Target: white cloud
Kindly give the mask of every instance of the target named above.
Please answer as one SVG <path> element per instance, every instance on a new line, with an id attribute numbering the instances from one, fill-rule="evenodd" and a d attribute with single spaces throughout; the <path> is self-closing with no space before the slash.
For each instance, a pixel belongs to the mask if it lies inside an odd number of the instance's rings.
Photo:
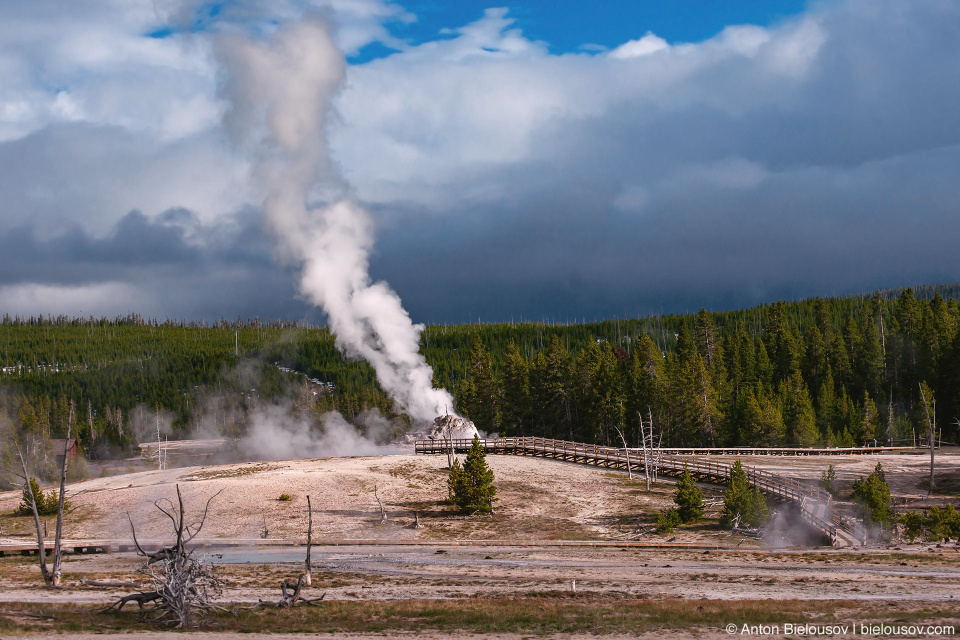
<path id="1" fill-rule="evenodd" d="M 617 47 L 609 53 L 609 57 L 616 59 L 625 59 L 643 57 L 669 48 L 668 43 L 663 39 L 657 36 L 651 32 L 647 32 L 642 38 L 629 41 Z"/>

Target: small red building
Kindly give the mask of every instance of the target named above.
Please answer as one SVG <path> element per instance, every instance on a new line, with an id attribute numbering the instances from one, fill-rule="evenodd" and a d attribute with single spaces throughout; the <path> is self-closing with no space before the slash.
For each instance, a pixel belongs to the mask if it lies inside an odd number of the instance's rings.
<path id="1" fill-rule="evenodd" d="M 78 442 L 76 438 L 70 438 L 68 442 L 66 439 L 51 439 L 52 444 L 58 467 L 62 467 L 64 452 L 66 450 L 67 459 L 74 459 L 80 454 Z"/>

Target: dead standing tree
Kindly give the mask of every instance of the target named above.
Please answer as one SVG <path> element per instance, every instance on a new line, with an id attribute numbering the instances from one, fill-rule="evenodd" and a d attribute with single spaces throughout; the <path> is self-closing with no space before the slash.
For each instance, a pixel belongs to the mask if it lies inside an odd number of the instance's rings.
<path id="1" fill-rule="evenodd" d="M 207 500 L 202 516 L 199 521 L 188 525 L 181 490 L 176 485 L 177 504 L 167 499 L 155 501 L 154 506 L 170 520 L 177 537 L 174 544 L 151 553 L 143 549 L 138 540 L 132 518 L 128 515 L 134 544 L 138 554 L 148 559 L 138 572 L 150 581 L 152 589 L 122 597 L 107 609 L 120 610 L 128 602 L 137 602 L 141 611 L 141 615 L 166 626 L 181 628 L 194 624 L 197 617 L 222 608 L 214 604 L 214 600 L 222 594 L 223 581 L 217 567 L 196 556 L 187 546 L 200 532 L 206 520 L 210 503 L 220 492 L 216 493 Z M 152 606 L 148 609 L 144 606 L 148 604 Z"/>
<path id="2" fill-rule="evenodd" d="M 662 434 L 658 436 L 654 432 L 654 426 L 652 416 L 652 409 L 648 408 L 648 419 L 645 424 L 642 414 L 637 413 L 640 420 L 641 440 L 643 462 L 646 484 L 646 491 L 650 491 L 651 482 L 656 483 L 659 466 L 661 458 L 660 441 Z"/>
<path id="3" fill-rule="evenodd" d="M 24 497 L 28 498 L 29 506 L 33 514 L 37 533 L 38 549 L 38 554 L 42 576 L 47 586 L 60 587 L 62 583 L 62 549 L 61 545 L 62 539 L 63 514 L 65 506 L 65 484 L 67 472 L 68 456 L 68 451 L 75 414 L 73 399 L 69 406 L 67 437 L 64 441 L 64 452 L 61 467 L 52 569 L 48 569 L 46 561 L 46 550 L 44 536 L 46 529 L 45 522 L 42 527 L 37 504 L 37 497 L 34 493 L 24 457 L 18 443 L 14 442 L 21 465 L 22 475 L 26 488 Z"/>
<path id="4" fill-rule="evenodd" d="M 303 584 L 306 586 L 311 586 L 312 582 L 311 561 L 312 531 L 312 512 L 311 499 L 309 495 L 306 496 L 308 508 L 308 526 L 306 552 L 304 579 Z"/>
<path id="5" fill-rule="evenodd" d="M 924 405 L 926 415 L 926 419 L 928 427 L 928 440 L 930 451 L 930 471 L 928 492 L 928 496 L 931 495 L 935 487 L 934 470 L 935 444 L 936 446 L 935 429 L 935 402 L 934 405 L 934 418 L 931 418 L 930 407 L 924 389 L 925 384 L 921 382 L 919 386 L 922 400 Z"/>
<path id="6" fill-rule="evenodd" d="M 387 513 L 379 496 L 378 491 L 378 487 L 375 483 L 374 490 L 374 495 L 379 507 L 380 513 L 380 519 L 379 524 L 382 525 L 388 524 L 389 520 Z"/>
<path id="7" fill-rule="evenodd" d="M 301 605 L 311 605 L 324 600 L 325 593 L 317 598 L 306 598 L 301 595 L 303 587 L 311 585 L 312 510 L 309 494 L 307 498 L 308 510 L 308 521 L 307 544 L 305 564 L 305 571 L 300 574 L 295 584 L 283 579 L 280 586 L 281 597 L 277 603 L 259 600 L 257 604 L 250 608 L 265 606 L 280 608 L 289 608 Z"/>
<path id="8" fill-rule="evenodd" d="M 630 451 L 626 440 L 623 431 L 619 427 L 615 426 L 614 427 L 621 438 L 626 458 L 626 462 L 628 473 L 628 479 L 632 481 L 632 468 L 630 458 Z"/>

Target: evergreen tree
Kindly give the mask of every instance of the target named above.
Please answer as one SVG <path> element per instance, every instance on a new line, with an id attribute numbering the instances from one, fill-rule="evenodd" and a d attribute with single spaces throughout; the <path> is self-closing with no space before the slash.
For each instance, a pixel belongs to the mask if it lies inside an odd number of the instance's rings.
<path id="1" fill-rule="evenodd" d="M 677 336 L 676 351 L 676 357 L 681 365 L 689 361 L 697 352 L 698 354 L 696 343 L 686 320 L 685 319 L 680 322 L 680 324 Z"/>
<path id="2" fill-rule="evenodd" d="M 447 484 L 448 488 L 448 495 L 447 502 L 451 504 L 459 505 L 459 500 L 468 493 L 468 487 L 465 474 L 462 466 L 458 458 L 455 457 L 449 471 Z"/>
<path id="3" fill-rule="evenodd" d="M 829 352 L 828 356 L 836 388 L 843 387 L 849 388 L 853 380 L 853 376 L 851 366 L 850 359 L 843 336 L 843 332 L 836 332 L 829 344 Z"/>
<path id="4" fill-rule="evenodd" d="M 629 366 L 627 388 L 625 392 L 625 420 L 628 442 L 639 442 L 641 415 L 645 421 L 650 414 L 658 424 L 662 422 L 660 418 L 664 384 L 662 371 L 663 367 L 663 357 L 652 339 L 645 333 L 640 336 L 639 342 L 633 352 Z"/>
<path id="5" fill-rule="evenodd" d="M 677 406 L 675 436 L 687 446 L 715 445 L 719 426 L 722 418 L 716 392 L 709 372 L 701 355 L 695 351 L 687 361 L 682 363 L 674 376 L 673 397 Z"/>
<path id="6" fill-rule="evenodd" d="M 730 526 L 738 515 L 740 516 L 740 524 L 753 527 L 761 526 L 769 517 L 769 510 L 766 504 L 766 500 L 758 488 L 750 486 L 747 475 L 739 459 L 734 463 L 728 488 L 724 494 L 724 510 L 721 520 L 721 526 Z"/>
<path id="7" fill-rule="evenodd" d="M 463 407 L 464 411 L 471 419 L 479 430 L 488 433 L 496 431 L 498 427 L 497 404 L 497 391 L 494 378 L 492 360 L 479 335 L 474 340 L 470 355 L 470 380 L 472 384 L 472 392 L 468 398 L 469 404 Z"/>
<path id="8" fill-rule="evenodd" d="M 892 324 L 893 377 L 903 389 L 907 390 L 908 397 L 913 397 L 912 391 L 916 386 L 917 382 L 916 373 L 918 358 L 918 344 L 923 318 L 923 308 L 915 296 L 912 288 L 908 288 L 899 296 L 894 312 Z"/>
<path id="9" fill-rule="evenodd" d="M 702 307 L 695 318 L 694 338 L 697 350 L 703 358 L 708 368 L 713 366 L 717 354 L 718 340 L 711 316 Z"/>
<path id="10" fill-rule="evenodd" d="M 805 342 L 806 347 L 804 357 L 803 376 L 810 390 L 818 393 L 829 369 L 829 364 L 827 344 L 822 334 L 817 326 L 811 326 L 807 332 Z"/>
<path id="11" fill-rule="evenodd" d="M 878 439 L 882 439 L 881 417 L 878 412 L 875 402 L 871 398 L 868 392 L 865 391 L 863 404 L 861 410 L 861 438 L 863 444 L 873 444 L 873 440 Z"/>
<path id="12" fill-rule="evenodd" d="M 508 343 L 504 358 L 502 395 L 503 401 L 501 412 L 502 420 L 503 435 L 508 436 L 518 435 L 522 436 L 526 434 L 531 412 L 531 400 L 530 391 L 529 368 L 527 361 L 523 358 L 515 341 L 511 338 Z"/>
<path id="13" fill-rule="evenodd" d="M 860 332 L 859 352 L 857 357 L 858 367 L 858 388 L 870 393 L 874 398 L 879 396 L 885 371 L 884 350 L 880 332 L 880 324 L 882 320 L 881 300 L 877 297 L 866 303 L 861 321 Z"/>
<path id="14" fill-rule="evenodd" d="M 461 470 L 459 466 L 459 461 L 455 461 L 448 478 L 448 488 L 451 502 L 467 513 L 490 513 L 497 489 L 493 486 L 494 475 L 487 465 L 485 458 L 485 452 L 479 441 L 478 437 L 474 436 L 472 445 Z"/>
<path id="15" fill-rule="evenodd" d="M 55 488 L 46 493 L 42 491 L 37 480 L 32 477 L 29 479 L 30 489 L 25 484 L 22 493 L 22 500 L 15 514 L 20 515 L 28 515 L 32 513 L 31 498 L 31 492 L 36 501 L 37 513 L 41 516 L 48 516 L 57 514 L 59 505 L 59 495 Z M 65 510 L 69 509 L 70 505 L 69 501 L 65 501 L 64 506 Z"/>
<path id="16" fill-rule="evenodd" d="M 572 418 L 569 391 L 569 374 L 568 353 L 555 333 L 551 337 L 547 350 L 539 353 L 532 369 L 531 378 L 531 387 L 540 435 L 547 437 L 568 438 L 572 427 Z"/>
<path id="17" fill-rule="evenodd" d="M 832 435 L 834 431 L 836 422 L 834 415 L 836 410 L 836 400 L 834 382 L 832 372 L 828 365 L 827 371 L 817 396 L 817 402 L 816 419 L 821 441 L 832 445 Z"/>
<path id="18" fill-rule="evenodd" d="M 744 442 L 753 446 L 766 447 L 783 446 L 785 435 L 782 411 L 776 398 L 767 393 L 761 385 L 746 394 L 742 410 L 744 433 L 745 437 Z"/>
<path id="19" fill-rule="evenodd" d="M 703 502 L 703 496 L 701 490 L 696 486 L 693 478 L 688 469 L 685 468 L 683 473 L 677 483 L 674 501 L 677 505 L 677 510 L 681 520 L 685 524 L 697 521 L 702 517 L 704 511 Z"/>
<path id="20" fill-rule="evenodd" d="M 874 471 L 866 478 L 858 478 L 853 485 L 853 497 L 860 506 L 860 516 L 868 523 L 876 523 L 882 525 L 889 524 L 893 515 L 893 511 L 891 507 L 891 493 L 885 479 L 885 474 L 879 461 Z"/>
<path id="21" fill-rule="evenodd" d="M 721 526 L 731 526 L 735 518 L 739 515 L 742 522 L 747 512 L 751 501 L 750 494 L 750 487 L 746 473 L 739 458 L 734 464 L 731 474 L 728 487 L 724 493 L 724 509 L 721 521 Z"/>
<path id="22" fill-rule="evenodd" d="M 768 354 L 767 348 L 762 341 L 757 341 L 755 348 L 753 381 L 761 384 L 769 388 L 773 381 L 774 369 Z"/>
<path id="23" fill-rule="evenodd" d="M 817 297 L 814 302 L 814 324 L 827 343 L 833 333 L 832 329 L 831 316 L 826 300 Z"/>
<path id="24" fill-rule="evenodd" d="M 811 446 L 819 440 L 815 414 L 806 385 L 799 371 L 795 371 L 781 386 L 783 409 L 782 413 L 785 433 L 785 443 L 789 445 L 805 447 Z"/>
<path id="25" fill-rule="evenodd" d="M 832 464 L 827 469 L 821 473 L 820 485 L 823 490 L 832 495 L 834 494 L 835 490 L 836 472 Z"/>
<path id="26" fill-rule="evenodd" d="M 772 382 L 776 385 L 789 377 L 799 368 L 800 358 L 799 340 L 795 328 L 789 323 L 785 302 L 779 301 L 770 307 L 768 322 L 766 329 L 766 345 L 772 368 Z"/>

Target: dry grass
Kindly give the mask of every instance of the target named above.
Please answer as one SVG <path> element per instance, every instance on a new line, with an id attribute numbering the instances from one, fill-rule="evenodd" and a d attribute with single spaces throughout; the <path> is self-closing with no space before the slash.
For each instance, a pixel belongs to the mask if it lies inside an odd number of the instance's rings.
<path id="1" fill-rule="evenodd" d="M 210 470 L 200 470 L 184 477 L 183 480 L 188 482 L 195 481 L 199 481 L 216 480 L 228 478 L 235 478 L 253 475 L 259 473 L 271 471 L 282 467 L 282 465 L 267 463 L 257 463 L 257 464 L 235 467 L 214 468 Z"/>
<path id="2" fill-rule="evenodd" d="M 686 629 L 719 628 L 731 622 L 738 624 L 773 624 L 785 622 L 829 622 L 841 619 L 858 605 L 844 601 L 807 602 L 794 600 L 782 601 L 644 600 L 616 597 L 578 597 L 566 592 L 544 592 L 521 598 L 387 601 L 340 601 L 289 610 L 263 609 L 242 609 L 208 618 L 202 627 L 211 631 L 338 633 L 396 631 L 465 631 L 477 633 L 637 633 L 660 629 Z M 0 633 L 107 631 L 130 631 L 150 628 L 133 611 L 105 612 L 93 607 L 63 604 L 54 605 L 10 604 L 0 609 Z M 865 620 L 906 619 L 904 611 L 880 609 L 874 613 L 859 609 L 857 613 L 871 613 Z M 934 618 L 951 616 L 957 611 L 939 610 L 915 614 Z"/>
<path id="3" fill-rule="evenodd" d="M 525 597 L 441 600 L 372 601 L 338 601 L 290 610 L 238 608 L 231 612 L 215 615 L 202 622 L 204 631 L 290 633 L 357 633 L 438 631 L 442 632 L 550 634 L 554 633 L 625 634 L 678 630 L 718 630 L 730 623 L 747 625 L 794 623 L 880 623 L 925 624 L 948 623 L 960 614 L 960 606 L 953 604 L 929 604 L 913 606 L 894 602 L 857 603 L 848 601 L 753 600 L 735 601 L 667 599 L 645 600 L 619 596 L 583 597 L 564 592 L 540 592 Z M 107 612 L 91 606 L 69 605 L 8 604 L 0 608 L 0 633 L 124 632 L 150 629 L 133 611 Z"/>

